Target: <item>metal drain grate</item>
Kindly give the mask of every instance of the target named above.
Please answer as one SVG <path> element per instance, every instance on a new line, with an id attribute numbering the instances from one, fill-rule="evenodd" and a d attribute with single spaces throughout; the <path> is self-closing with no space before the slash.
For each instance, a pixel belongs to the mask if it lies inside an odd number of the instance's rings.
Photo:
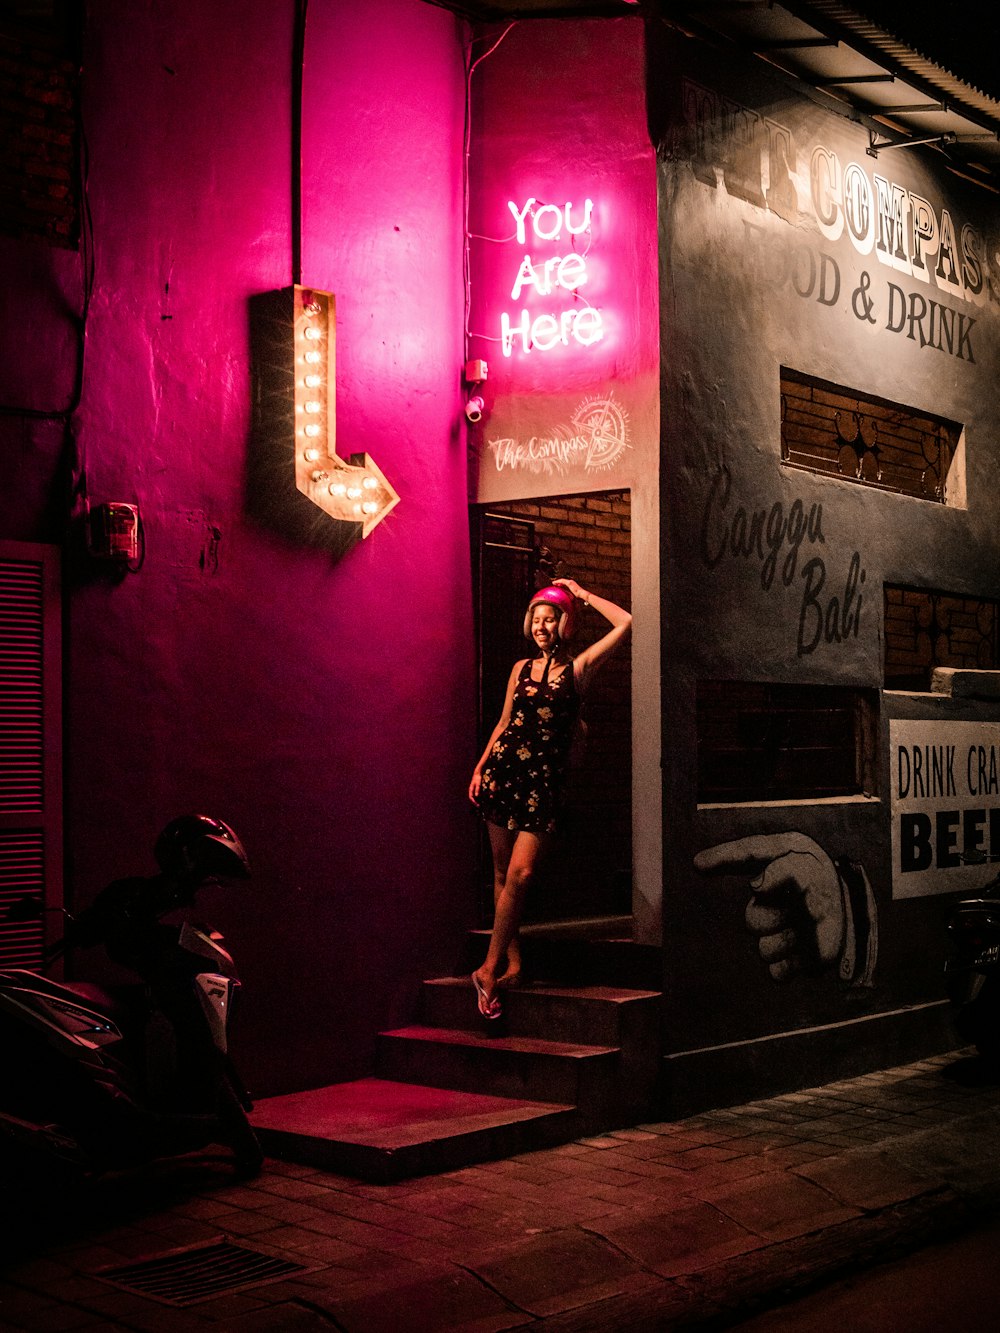
<path id="1" fill-rule="evenodd" d="M 92 1275 L 123 1289 L 172 1306 L 185 1307 L 240 1290 L 279 1280 L 293 1274 L 309 1271 L 320 1265 L 300 1264 L 283 1257 L 254 1250 L 221 1239 L 207 1245 L 179 1250 L 119 1267 L 102 1270 Z"/>

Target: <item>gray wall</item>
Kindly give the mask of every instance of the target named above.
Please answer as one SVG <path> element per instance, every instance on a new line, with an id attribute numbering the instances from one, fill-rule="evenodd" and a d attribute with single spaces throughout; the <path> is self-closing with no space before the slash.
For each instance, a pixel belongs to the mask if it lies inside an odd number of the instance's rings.
<path id="1" fill-rule="evenodd" d="M 868 132 L 747 65 L 730 64 L 708 49 L 679 38 L 651 55 L 652 81 L 664 97 L 654 116 L 659 155 L 662 437 L 665 884 L 664 917 L 668 1070 L 681 1102 L 717 1079 L 716 1099 L 743 1077 L 753 1086 L 786 1085 L 946 1040 L 940 974 L 947 892 L 903 900 L 893 890 L 888 714 L 890 695 L 878 694 L 878 790 L 868 796 L 794 804 L 697 805 L 695 704 L 697 680 L 801 682 L 878 689 L 882 684 L 884 582 L 990 597 L 998 595 L 996 350 L 998 321 L 989 263 L 1000 230 L 994 198 L 947 173 L 943 156 L 909 150 L 867 156 Z M 964 424 L 967 505 L 932 503 L 793 468 L 780 460 L 781 366 Z M 729 840 L 788 833 L 812 839 L 805 863 L 783 862 L 767 873 L 787 877 L 786 894 L 811 910 L 819 899 L 798 883 L 843 857 L 862 866 L 875 899 L 879 957 L 873 975 L 841 980 L 837 963 L 777 985 L 743 917 L 756 877 L 781 854 L 779 843 L 749 844 L 721 860 L 730 873 L 702 873 L 695 855 Z M 900 232 L 906 257 L 889 264 L 862 235 L 856 244 L 833 207 L 839 173 L 874 191 L 876 174 L 931 204 L 940 235 L 954 223 L 956 283 L 947 285 L 928 272 L 941 256 L 925 257 L 927 282 L 914 272 L 912 226 Z M 773 544 L 740 541 L 741 525 L 760 513 L 777 530 L 800 512 L 811 523 L 796 553 L 787 534 Z M 934 345 L 929 303 L 950 309 L 961 335 L 951 353 Z M 925 321 L 900 320 L 913 298 Z"/>

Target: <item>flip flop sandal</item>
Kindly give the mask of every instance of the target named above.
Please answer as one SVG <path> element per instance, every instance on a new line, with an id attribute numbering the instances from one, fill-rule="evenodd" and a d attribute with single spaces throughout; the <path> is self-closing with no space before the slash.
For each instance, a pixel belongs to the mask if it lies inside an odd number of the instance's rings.
<path id="1" fill-rule="evenodd" d="M 496 997 L 491 1001 L 488 997 L 486 990 L 474 972 L 471 977 L 477 996 L 477 1005 L 479 1014 L 489 1020 L 498 1019 L 502 1014 L 502 1006 L 500 1000 Z"/>

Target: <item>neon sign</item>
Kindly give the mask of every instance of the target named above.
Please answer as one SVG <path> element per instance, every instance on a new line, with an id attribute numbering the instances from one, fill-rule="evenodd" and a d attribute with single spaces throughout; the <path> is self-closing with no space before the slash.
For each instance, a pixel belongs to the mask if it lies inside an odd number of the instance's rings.
<path id="1" fill-rule="evenodd" d="M 583 300 L 584 304 L 555 312 L 535 313 L 525 306 L 512 315 L 508 310 L 501 313 L 501 346 L 504 356 L 510 357 L 515 347 L 527 354 L 531 350 L 544 351 L 574 343 L 587 348 L 605 336 L 601 312 Z M 525 253 L 511 286 L 511 300 L 521 300 L 524 291 L 542 298 L 567 291 L 577 300 L 580 289 L 588 282 L 587 255 L 571 248 L 566 253 L 537 258 L 529 252 Z M 569 240 L 590 232 L 594 202 L 587 198 L 575 219 L 573 205 L 540 204 L 531 196 L 520 208 L 513 199 L 507 203 L 515 222 L 517 243 L 522 246 L 529 245 L 529 228 L 536 241 L 547 243 Z"/>

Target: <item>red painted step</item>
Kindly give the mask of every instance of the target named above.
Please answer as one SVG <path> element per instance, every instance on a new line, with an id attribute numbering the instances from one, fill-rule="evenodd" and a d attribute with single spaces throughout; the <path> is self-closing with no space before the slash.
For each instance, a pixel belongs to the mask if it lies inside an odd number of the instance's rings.
<path id="1" fill-rule="evenodd" d="M 470 933 L 460 975 L 425 981 L 420 1000 L 421 1023 L 379 1034 L 375 1077 L 261 1101 L 252 1117 L 268 1153 L 375 1181 L 389 1181 L 545 1147 L 643 1119 L 653 1104 L 658 1073 L 662 996 L 656 988 L 660 961 L 655 950 L 633 944 L 623 922 L 602 920 L 524 928 L 524 958 L 532 984 L 504 993 L 504 1017 L 490 1025 L 477 1013 L 469 972 L 485 951 L 486 932 Z"/>
<path id="2" fill-rule="evenodd" d="M 507 1155 L 561 1142 L 578 1131 L 572 1106 L 443 1089 L 376 1078 L 368 1078 L 322 1088 L 259 1100 L 250 1117 L 266 1151 L 274 1156 L 380 1182 L 455 1168 L 472 1161 Z"/>

